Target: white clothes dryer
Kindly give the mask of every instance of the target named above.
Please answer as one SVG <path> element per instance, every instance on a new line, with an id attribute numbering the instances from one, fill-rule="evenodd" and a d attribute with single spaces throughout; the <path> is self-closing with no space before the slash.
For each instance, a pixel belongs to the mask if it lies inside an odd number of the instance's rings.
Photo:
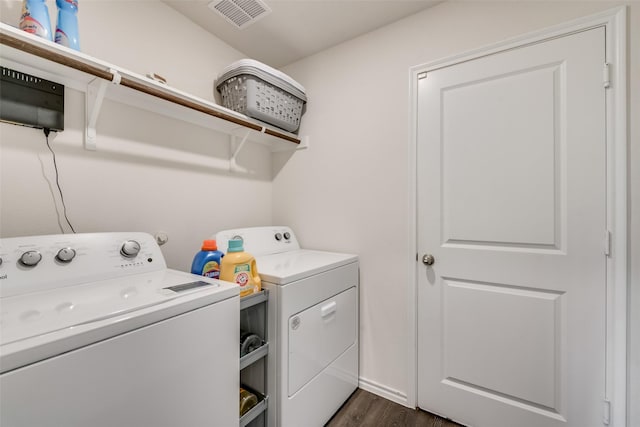
<path id="1" fill-rule="evenodd" d="M 215 235 L 219 248 L 225 252 L 230 238 L 239 237 L 244 240 L 244 249 L 255 257 L 263 288 L 269 289 L 269 334 L 271 354 L 269 358 L 268 387 L 270 397 L 269 426 L 292 427 L 323 426 L 358 387 L 359 347 L 359 280 L 358 259 L 357 255 L 301 249 L 293 231 L 284 225 L 226 230 Z"/>
<path id="2" fill-rule="evenodd" d="M 233 284 L 169 269 L 153 236 L 145 233 L 89 233 L 85 234 L 34 236 L 0 239 L 0 426 L 128 427 L 223 426 L 238 425 L 238 379 L 239 288 Z"/>

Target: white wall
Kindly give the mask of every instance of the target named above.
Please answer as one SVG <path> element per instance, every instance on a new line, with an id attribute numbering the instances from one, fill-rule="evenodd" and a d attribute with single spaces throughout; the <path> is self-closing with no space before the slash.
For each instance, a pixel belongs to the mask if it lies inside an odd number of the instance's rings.
<path id="1" fill-rule="evenodd" d="M 359 253 L 361 262 L 361 378 L 365 386 L 405 404 L 415 394 L 407 365 L 410 360 L 407 311 L 410 303 L 407 263 L 416 254 L 408 248 L 408 208 L 409 68 L 491 44 L 613 7 L 615 2 L 451 2 L 444 3 L 391 25 L 288 66 L 284 70 L 305 85 L 309 99 L 308 110 L 302 122 L 301 135 L 310 135 L 311 149 L 295 154 L 278 173 L 274 181 L 274 222 L 292 225 L 301 238 L 303 246 Z M 632 242 L 633 310 L 633 386 L 635 402 L 640 401 L 638 358 L 640 271 L 638 261 L 640 250 L 640 132 L 636 118 L 640 115 L 639 76 L 640 48 L 640 5 L 634 3 L 630 8 L 631 144 Z M 635 403 L 635 425 L 640 425 L 640 417 Z"/>
<path id="2" fill-rule="evenodd" d="M 51 133 L 52 147 L 56 153 L 61 185 L 70 221 L 78 232 L 138 230 L 150 232 L 163 231 L 169 235 L 169 243 L 162 247 L 169 266 L 189 271 L 192 258 L 204 240 L 222 228 L 271 224 L 271 156 L 260 146 L 251 145 L 239 155 L 238 163 L 255 171 L 252 175 L 232 174 L 224 169 L 229 150 L 227 136 L 106 100 L 97 124 L 98 152 L 83 149 L 84 93 L 66 89 L 65 131 L 56 135 Z M 84 53 L 143 75 L 152 71 L 164 76 L 172 86 L 209 100 L 213 99 L 215 77 L 223 67 L 244 56 L 158 1 L 81 1 L 79 9 L 80 44 Z M 60 233 L 55 206 L 61 207 L 54 176 L 51 154 L 47 151 L 43 131 L 1 123 L 0 128 L 0 237 Z M 17 25 L 21 2 L 2 0 L 0 14 L 2 22 Z M 48 1 L 52 26 L 55 26 L 55 2 Z"/>

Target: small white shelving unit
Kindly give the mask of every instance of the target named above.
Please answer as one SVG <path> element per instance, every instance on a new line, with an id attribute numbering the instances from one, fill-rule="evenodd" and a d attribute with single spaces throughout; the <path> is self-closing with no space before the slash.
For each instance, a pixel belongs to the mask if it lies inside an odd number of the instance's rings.
<path id="1" fill-rule="evenodd" d="M 232 153 L 229 160 L 232 170 L 237 154 L 247 142 L 263 144 L 273 152 L 294 150 L 305 147 L 297 135 L 270 126 L 209 101 L 181 91 L 147 77 L 132 72 L 4 24 L 0 22 L 0 60 L 3 66 L 59 83 L 86 93 L 87 101 L 85 148 L 92 151 L 98 147 L 99 137 L 96 127 L 102 104 L 105 98 L 227 134 L 232 145 Z"/>
<path id="2" fill-rule="evenodd" d="M 240 358 L 240 384 L 258 396 L 258 403 L 240 418 L 239 423 L 240 427 L 250 426 L 263 427 L 267 426 L 268 422 L 269 397 L 267 393 L 267 387 L 269 379 L 267 374 L 268 370 L 269 345 L 268 338 L 268 290 L 262 290 L 261 292 L 242 297 L 240 301 L 240 308 L 241 312 L 240 321 L 241 329 L 255 333 L 262 337 L 263 345 Z"/>

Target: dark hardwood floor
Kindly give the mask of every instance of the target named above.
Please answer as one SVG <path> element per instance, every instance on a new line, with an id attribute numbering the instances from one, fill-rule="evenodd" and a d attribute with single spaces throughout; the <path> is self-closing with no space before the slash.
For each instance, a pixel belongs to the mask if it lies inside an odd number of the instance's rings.
<path id="1" fill-rule="evenodd" d="M 358 389 L 324 427 L 354 427 L 358 426 L 389 427 L 461 427 L 456 423 L 420 410 L 414 410 L 390 401 L 364 390 Z"/>

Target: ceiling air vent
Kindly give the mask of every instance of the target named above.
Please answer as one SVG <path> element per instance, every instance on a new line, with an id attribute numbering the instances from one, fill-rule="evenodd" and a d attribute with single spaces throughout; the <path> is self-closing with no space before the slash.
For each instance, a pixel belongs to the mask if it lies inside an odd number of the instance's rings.
<path id="1" fill-rule="evenodd" d="M 271 9 L 261 0 L 216 0 L 208 4 L 208 7 L 222 15 L 225 19 L 233 24 L 240 29 L 247 27 L 270 13 Z"/>

